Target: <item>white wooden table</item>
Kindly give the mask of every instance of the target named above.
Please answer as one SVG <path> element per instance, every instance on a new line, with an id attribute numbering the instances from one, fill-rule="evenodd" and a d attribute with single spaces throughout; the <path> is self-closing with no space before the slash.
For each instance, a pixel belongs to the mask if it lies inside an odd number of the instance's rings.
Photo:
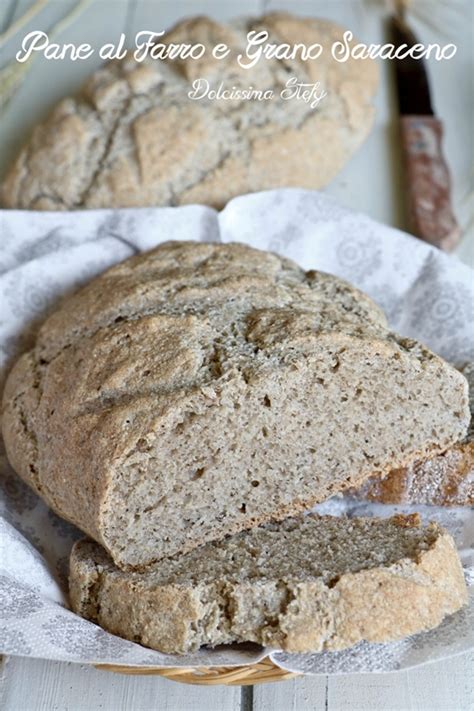
<path id="1" fill-rule="evenodd" d="M 99 671 L 85 666 L 12 658 L 2 659 L 0 671 L 0 708 L 10 711 L 96 711 L 147 710 L 180 711 L 307 711 L 466 711 L 474 708 L 474 654 L 469 654 L 407 672 L 379 675 L 351 675 L 340 677 L 310 677 L 252 688 L 186 686 L 154 677 L 127 677 Z M 161 30 L 188 14 L 208 14 L 218 19 L 278 9 L 333 19 L 352 29 L 361 42 L 384 42 L 384 14 L 387 4 L 381 0 L 140 0 L 92 0 L 78 20 L 59 36 L 62 42 L 87 42 L 97 48 L 125 32 L 131 41 L 138 30 Z M 452 62 L 429 63 L 435 105 L 446 126 L 445 146 L 454 181 L 454 206 L 465 236 L 457 252 L 460 258 L 474 266 L 474 233 L 472 213 L 472 126 L 474 122 L 470 76 L 472 69 L 472 30 L 474 3 L 470 0 L 453 0 L 442 4 L 435 0 L 413 0 L 415 11 L 412 23 L 424 42 L 456 42 L 459 51 Z M 403 213 L 402 173 L 396 145 L 396 124 L 392 117 L 393 91 L 388 63 L 382 66 L 382 82 L 377 98 L 377 118 L 371 137 L 327 190 L 345 204 L 390 224 L 406 229 Z M 79 87 L 84 78 L 97 66 L 97 58 L 83 61 L 35 62 L 15 97 L 0 118 L 0 175 L 36 122 L 45 115 L 56 100 Z M 76 0 L 50 0 L 47 6 L 18 36 L 34 29 L 47 30 L 74 5 Z M 0 0 L 0 30 L 24 13 L 33 0 Z M 1 67 L 18 51 L 18 37 L 8 42 L 0 53 Z"/>

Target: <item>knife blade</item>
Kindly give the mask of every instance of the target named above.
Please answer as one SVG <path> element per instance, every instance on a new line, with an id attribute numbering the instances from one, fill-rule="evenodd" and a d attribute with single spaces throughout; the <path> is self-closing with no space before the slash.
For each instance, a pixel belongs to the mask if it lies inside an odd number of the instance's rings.
<path id="1" fill-rule="evenodd" d="M 424 61 L 407 56 L 401 59 L 394 59 L 396 85 L 400 118 L 401 141 L 404 161 L 410 228 L 416 236 L 441 249 L 450 251 L 458 244 L 460 232 L 452 207 L 451 198 L 451 180 L 448 165 L 445 159 L 443 149 L 443 124 L 436 116 L 432 105 L 428 75 Z M 404 45 L 410 48 L 420 43 L 407 24 L 401 10 L 390 17 L 391 40 L 396 47 Z"/>

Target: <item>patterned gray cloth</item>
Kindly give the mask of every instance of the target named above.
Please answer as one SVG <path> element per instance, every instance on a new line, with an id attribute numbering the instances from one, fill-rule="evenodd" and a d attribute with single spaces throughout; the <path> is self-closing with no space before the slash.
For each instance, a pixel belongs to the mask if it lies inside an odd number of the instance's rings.
<path id="1" fill-rule="evenodd" d="M 220 213 L 202 206 L 49 213 L 6 211 L 0 212 L 0 372 L 3 380 L 12 360 L 30 345 L 38 324 L 61 297 L 120 260 L 166 240 L 239 241 L 285 254 L 307 268 L 318 268 L 344 277 L 370 294 L 384 308 L 393 327 L 405 335 L 417 337 L 446 358 L 458 362 L 474 358 L 473 308 L 474 304 L 474 273 L 460 262 L 407 235 L 345 209 L 326 196 L 311 191 L 279 190 L 236 198 Z M 52 513 L 10 469 L 4 453 L 0 451 L 0 653 L 49 659 L 151 666 L 187 666 L 234 665 L 254 662 L 269 654 L 281 667 L 313 674 L 398 670 L 455 654 L 474 646 L 473 605 L 447 620 L 438 630 L 386 645 L 361 644 L 345 652 L 304 655 L 289 655 L 248 645 L 207 650 L 183 657 L 160 654 L 109 634 L 70 612 L 67 606 L 67 560 L 72 543 L 81 533 Z M 453 532 L 462 553 L 466 574 L 472 576 L 473 517 L 470 511 L 457 509 L 445 512 L 432 507 L 425 510 L 426 517 L 440 519 Z M 381 507 L 339 500 L 323 505 L 333 513 L 375 515 Z M 382 506 L 382 516 L 392 512 L 391 508 Z"/>

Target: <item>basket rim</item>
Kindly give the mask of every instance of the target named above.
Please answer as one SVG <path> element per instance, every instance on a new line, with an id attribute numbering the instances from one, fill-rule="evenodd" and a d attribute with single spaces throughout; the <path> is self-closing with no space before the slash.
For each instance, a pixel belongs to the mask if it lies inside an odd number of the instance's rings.
<path id="1" fill-rule="evenodd" d="M 300 673 L 290 672 L 277 666 L 267 657 L 262 660 L 253 664 L 242 665 L 230 667 L 144 667 L 109 664 L 98 664 L 94 665 L 98 670 L 137 676 L 159 675 L 171 681 L 197 685 L 250 685 L 288 680 L 300 676 Z"/>

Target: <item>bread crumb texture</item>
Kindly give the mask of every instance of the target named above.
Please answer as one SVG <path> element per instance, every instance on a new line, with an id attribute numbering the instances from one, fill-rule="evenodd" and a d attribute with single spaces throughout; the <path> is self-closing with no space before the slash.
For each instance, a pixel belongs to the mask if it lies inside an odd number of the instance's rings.
<path id="1" fill-rule="evenodd" d="M 468 433 L 464 440 L 455 444 L 447 451 L 414 463 L 408 467 L 392 471 L 383 477 L 370 477 L 359 489 L 351 490 L 350 494 L 358 498 L 390 504 L 424 504 L 442 506 L 474 506 L 474 363 L 470 362 L 463 365 L 460 370 L 468 381 L 471 419 Z"/>

